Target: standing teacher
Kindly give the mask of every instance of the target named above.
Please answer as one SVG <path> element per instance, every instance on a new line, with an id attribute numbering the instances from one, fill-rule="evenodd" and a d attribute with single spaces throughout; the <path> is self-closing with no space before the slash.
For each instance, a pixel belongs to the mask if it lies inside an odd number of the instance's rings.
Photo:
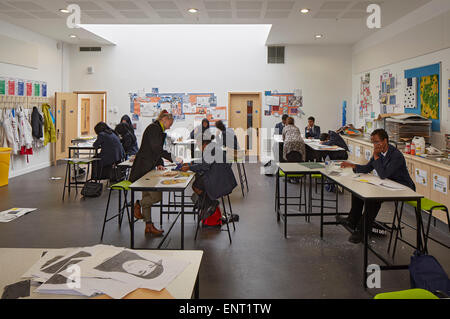
<path id="1" fill-rule="evenodd" d="M 159 170 L 163 170 L 163 157 L 173 163 L 171 154 L 163 149 L 163 147 L 166 136 L 165 130 L 169 130 L 172 125 L 174 120 L 172 114 L 166 112 L 162 112 L 156 121 L 149 125 L 144 132 L 140 149 L 136 155 L 130 174 L 130 181 L 133 183 L 152 170 L 156 168 Z M 161 236 L 164 231 L 163 230 L 159 230 L 153 225 L 151 214 L 151 207 L 162 200 L 162 192 L 142 192 L 142 198 L 141 202 L 142 208 L 142 215 L 139 205 L 135 206 L 134 214 L 136 218 L 143 219 L 146 223 L 145 234 L 150 234 L 156 236 Z"/>

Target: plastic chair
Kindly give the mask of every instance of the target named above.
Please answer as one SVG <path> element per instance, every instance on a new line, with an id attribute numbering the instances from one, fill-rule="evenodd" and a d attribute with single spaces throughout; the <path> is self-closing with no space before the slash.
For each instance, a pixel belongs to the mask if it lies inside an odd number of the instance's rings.
<path id="1" fill-rule="evenodd" d="M 407 290 L 399 291 L 394 292 L 382 293 L 375 295 L 374 299 L 439 299 L 439 297 L 428 291 L 423 289 L 411 289 Z"/>

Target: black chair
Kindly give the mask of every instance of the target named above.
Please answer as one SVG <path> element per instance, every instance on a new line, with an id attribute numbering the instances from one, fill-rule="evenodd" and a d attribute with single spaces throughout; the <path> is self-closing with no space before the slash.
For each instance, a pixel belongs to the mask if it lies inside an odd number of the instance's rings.
<path id="1" fill-rule="evenodd" d="M 227 228 L 226 230 L 228 233 L 230 244 L 232 243 L 231 234 L 229 224 L 230 220 L 232 221 L 233 225 L 233 230 L 235 231 L 236 229 L 234 220 L 232 212 L 231 200 L 230 199 L 229 194 L 221 197 L 219 201 L 219 207 L 220 205 L 220 200 L 221 200 L 223 208 L 223 216 L 225 217 L 225 221 Z M 204 197 L 202 197 L 199 201 L 199 202 L 195 210 L 197 221 L 197 225 L 194 240 L 196 240 L 202 219 L 200 218 L 201 207 L 203 207 L 204 201 Z M 228 215 L 225 203 L 224 197 L 228 197 L 228 202 L 230 213 L 229 215 Z"/>

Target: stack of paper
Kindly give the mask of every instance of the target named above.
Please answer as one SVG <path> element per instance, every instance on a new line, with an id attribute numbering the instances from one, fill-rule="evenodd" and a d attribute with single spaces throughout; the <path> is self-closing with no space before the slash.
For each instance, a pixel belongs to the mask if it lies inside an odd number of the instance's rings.
<path id="1" fill-rule="evenodd" d="M 100 294 L 105 294 L 117 299 L 122 298 L 131 292 L 139 288 L 144 288 L 159 291 L 165 288 L 188 266 L 190 262 L 170 257 L 162 257 L 146 251 L 136 251 L 105 245 L 97 245 L 92 247 L 69 249 L 61 249 L 49 251 L 24 274 L 22 278 L 28 278 L 41 284 L 34 292 L 46 294 L 63 294 L 87 296 L 89 297 Z"/>
<path id="2" fill-rule="evenodd" d="M 384 180 L 378 177 L 366 174 L 356 177 L 356 180 L 361 181 L 359 182 L 367 183 L 391 190 L 403 190 L 407 188 L 404 186 L 389 180 L 384 179 Z"/>

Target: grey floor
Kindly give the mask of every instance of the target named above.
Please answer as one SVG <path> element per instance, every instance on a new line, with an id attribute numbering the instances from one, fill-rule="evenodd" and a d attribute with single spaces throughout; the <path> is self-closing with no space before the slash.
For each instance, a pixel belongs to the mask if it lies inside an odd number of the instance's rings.
<path id="1" fill-rule="evenodd" d="M 325 226 L 324 240 L 320 239 L 318 217 L 313 217 L 308 224 L 303 217 L 290 217 L 288 226 L 289 238 L 283 238 L 283 222 L 277 223 L 274 208 L 275 177 L 260 175 L 260 164 L 247 164 L 250 192 L 243 198 L 239 187 L 231 194 L 233 212 L 241 216 L 232 235 L 233 242 L 230 246 L 226 232 L 215 229 L 201 229 L 198 239 L 194 242 L 195 222 L 192 216 L 186 216 L 185 239 L 185 249 L 204 249 L 204 256 L 200 272 L 200 298 L 372 298 L 376 293 L 410 288 L 408 270 L 382 271 L 381 289 L 370 289 L 366 291 L 362 288 L 362 268 L 363 246 L 351 244 L 347 241 L 349 234 L 342 226 Z M 86 246 L 99 244 L 108 192 L 104 192 L 100 198 L 82 199 L 73 195 L 62 203 L 63 180 L 50 180 L 51 177 L 63 177 L 65 166 L 58 166 L 44 169 L 11 179 L 8 186 L 0 188 L 0 210 L 16 207 L 36 207 L 38 210 L 9 223 L 0 224 L 0 247 L 34 247 L 49 248 Z M 129 243 L 129 229 L 126 219 L 120 230 L 116 221 L 107 223 L 104 243 L 127 247 Z M 160 239 L 144 237 L 144 223 L 136 223 L 136 247 L 155 248 Z M 450 274 L 450 256 L 447 250 L 430 242 L 430 253 L 436 257 Z M 413 250 L 405 245 L 399 244 L 395 262 L 408 263 Z M 166 248 L 178 248 L 180 240 L 180 226 L 176 224 L 166 244 Z M 392 221 L 393 203 L 384 203 L 377 220 Z M 371 243 L 386 255 L 388 239 L 372 237 Z M 348 211 L 350 199 L 348 194 L 340 195 L 340 212 Z M 449 241 L 449 237 L 444 227 L 431 230 L 440 238 Z M 406 211 L 404 219 L 414 225 L 414 219 L 411 211 Z M 414 233 L 405 228 L 404 237 L 414 241 Z M 298 194 L 298 185 L 289 185 L 289 193 Z M 154 209 L 154 220 L 159 227 L 159 210 Z M 162 228 L 168 229 L 170 221 L 164 216 Z M 114 194 L 111 212 L 116 208 L 117 196 Z M 369 259 L 369 263 L 379 263 L 373 255 Z M 290 211 L 294 212 L 295 208 L 291 206 Z"/>

